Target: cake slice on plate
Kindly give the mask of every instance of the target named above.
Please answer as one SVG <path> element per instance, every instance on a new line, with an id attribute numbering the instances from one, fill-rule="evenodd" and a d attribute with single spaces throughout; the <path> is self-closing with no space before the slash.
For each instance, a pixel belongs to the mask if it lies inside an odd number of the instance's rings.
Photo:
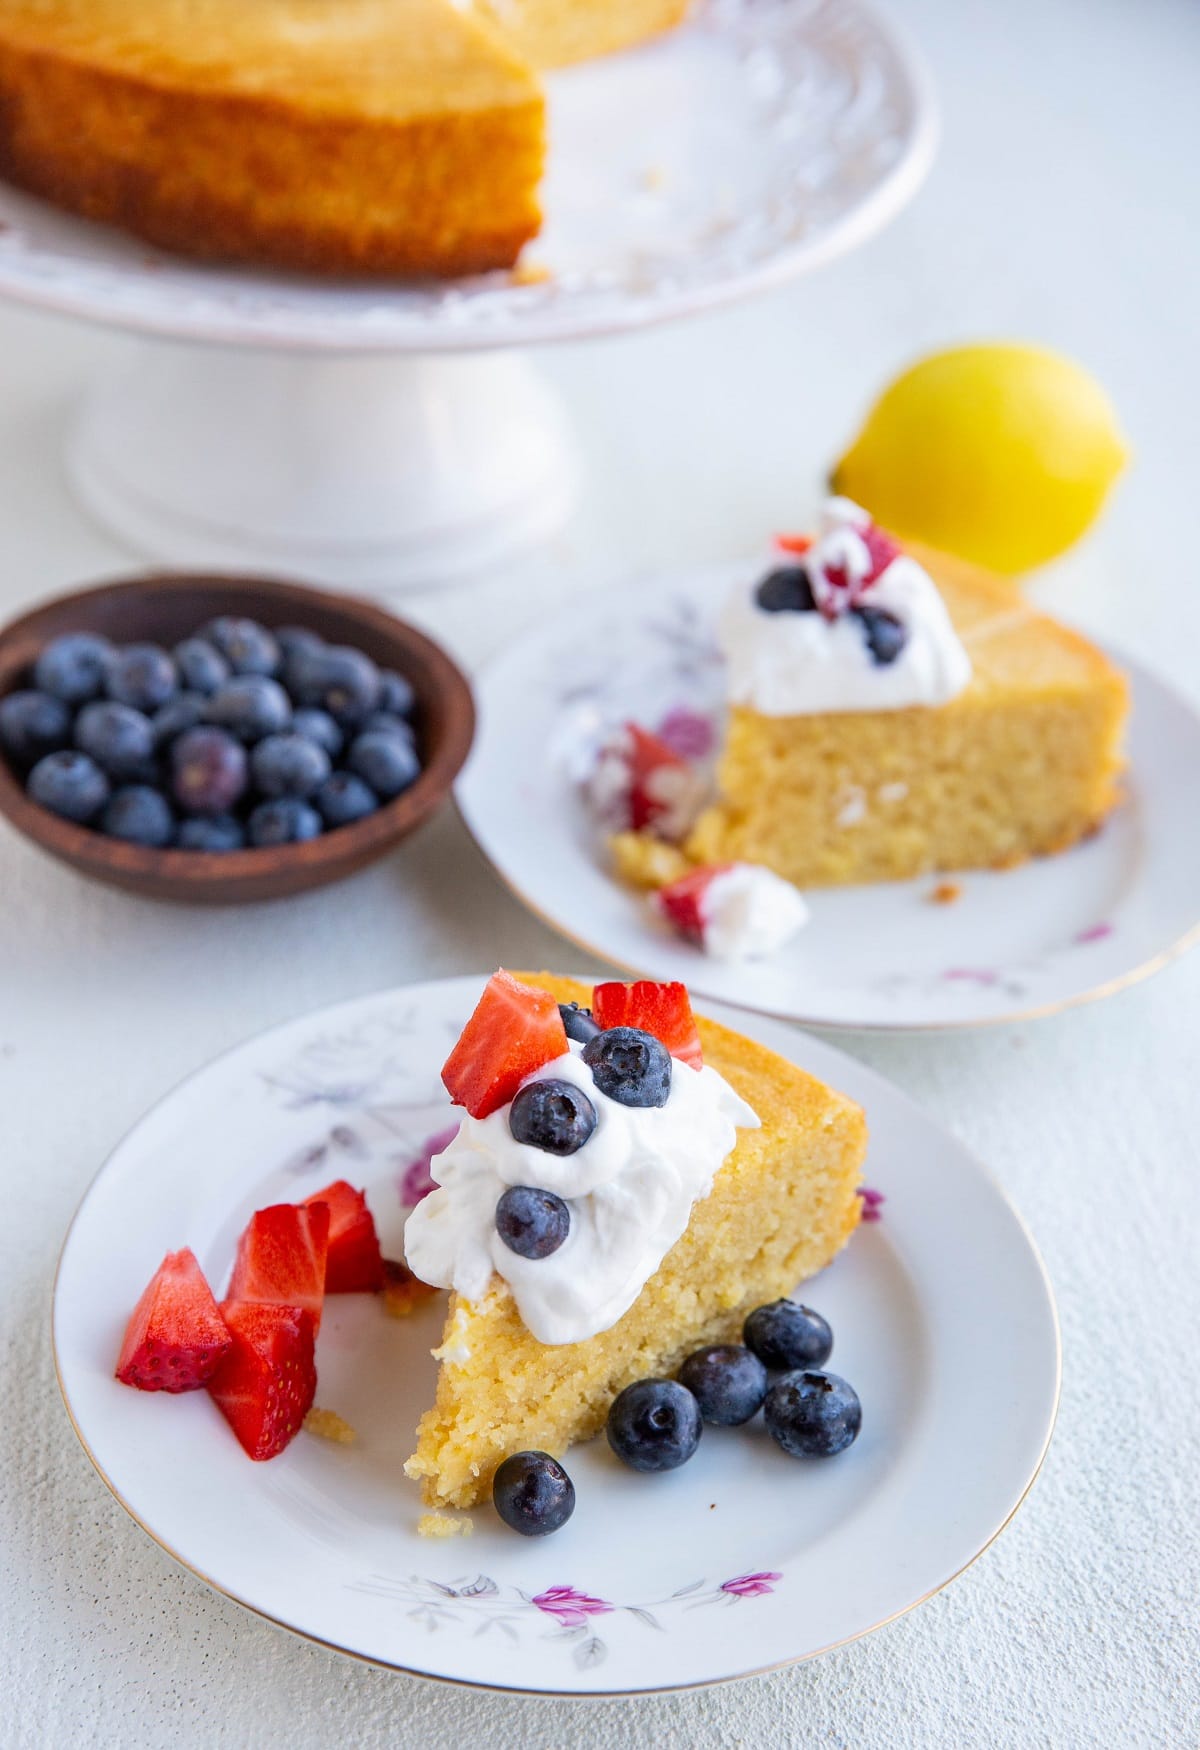
<path id="1" fill-rule="evenodd" d="M 729 724 L 717 771 L 717 797 L 682 838 L 681 855 L 665 860 L 649 834 L 620 834 L 613 848 L 620 872 L 647 886 L 676 878 L 687 865 L 763 864 L 800 888 L 899 879 L 936 871 L 1009 867 L 1032 857 L 1063 851 L 1096 830 L 1119 799 L 1129 690 L 1122 674 L 1100 650 L 1015 595 L 1010 585 L 963 563 L 901 547 L 854 505 L 834 499 L 815 538 L 788 538 L 776 569 L 737 588 L 722 613 L 721 638 L 728 664 Z"/>
<path id="2" fill-rule="evenodd" d="M 556 1455 L 601 1430 L 614 1397 L 634 1380 L 671 1372 L 698 1346 L 735 1339 L 749 1310 L 789 1292 L 839 1252 L 859 1220 L 858 1186 L 868 1133 L 861 1109 L 790 1063 L 726 1027 L 693 1016 L 682 985 L 586 985 L 546 975 L 495 975 L 446 1067 L 445 1080 L 466 1113 L 458 1137 L 430 1168 L 439 1186 L 408 1218 L 405 1253 L 417 1276 L 452 1289 L 435 1402 L 420 1422 L 415 1453 L 405 1466 L 432 1506 L 470 1507 L 486 1497 L 497 1465 L 517 1451 L 536 1449 Z"/>

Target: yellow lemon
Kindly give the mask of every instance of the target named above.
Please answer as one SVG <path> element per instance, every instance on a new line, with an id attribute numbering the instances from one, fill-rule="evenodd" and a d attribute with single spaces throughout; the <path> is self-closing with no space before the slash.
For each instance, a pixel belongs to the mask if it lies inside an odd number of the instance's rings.
<path id="1" fill-rule="evenodd" d="M 1017 574 L 1054 558 L 1077 540 L 1094 521 L 1128 454 L 1112 405 L 1100 385 L 1078 365 L 1054 352 L 1025 345 L 996 343 L 960 347 L 932 355 L 909 368 L 884 391 L 831 478 L 834 490 L 862 504 L 884 527 L 1005 574 Z"/>

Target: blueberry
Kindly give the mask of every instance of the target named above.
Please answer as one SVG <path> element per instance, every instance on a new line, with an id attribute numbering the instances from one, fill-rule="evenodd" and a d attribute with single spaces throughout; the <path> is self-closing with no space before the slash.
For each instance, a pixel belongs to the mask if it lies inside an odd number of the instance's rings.
<path id="1" fill-rule="evenodd" d="M 153 713 L 175 696 L 179 688 L 178 672 L 170 654 L 155 644 L 133 644 L 118 650 L 109 662 L 106 680 L 106 693 L 111 700 L 145 713 Z"/>
<path id="2" fill-rule="evenodd" d="M 822 1457 L 836 1455 L 854 1442 L 861 1428 L 862 1414 L 860 1401 L 854 1389 L 840 1376 L 822 1370 L 792 1371 L 773 1384 L 765 1399 L 764 1414 L 767 1430 L 788 1455 L 799 1457 Z"/>
<path id="3" fill-rule="evenodd" d="M 264 627 L 252 620 L 223 615 L 203 629 L 202 635 L 223 657 L 234 675 L 275 676 L 281 664 L 281 651 L 275 637 Z"/>
<path id="4" fill-rule="evenodd" d="M 352 824 L 378 810 L 378 798 L 363 780 L 350 772 L 337 771 L 327 778 L 316 793 L 315 803 L 327 827 L 332 828 Z"/>
<path id="5" fill-rule="evenodd" d="M 64 701 L 48 693 L 32 690 L 20 690 L 12 693 L 0 700 L 0 745 L 13 763 L 21 768 L 28 768 L 47 754 L 64 749 L 71 740 L 71 711 Z"/>
<path id="6" fill-rule="evenodd" d="M 582 1060 L 591 1068 L 597 1089 L 615 1101 L 629 1107 L 660 1107 L 666 1104 L 670 1093 L 672 1072 L 670 1055 L 659 1041 L 647 1032 L 627 1027 L 617 1027 L 600 1032 L 583 1046 Z"/>
<path id="7" fill-rule="evenodd" d="M 393 713 L 382 710 L 378 710 L 371 713 L 364 721 L 360 729 L 361 734 L 380 732 L 396 736 L 415 748 L 415 732 L 412 724 L 407 720 Z"/>
<path id="8" fill-rule="evenodd" d="M 305 698 L 303 702 L 321 704 L 342 728 L 356 728 L 380 703 L 380 677 L 378 668 L 366 654 L 350 647 L 329 647 L 314 660 L 319 696 L 313 699 Z"/>
<path id="9" fill-rule="evenodd" d="M 544 1536 L 559 1530 L 573 1514 L 575 1503 L 575 1490 L 570 1478 L 561 1464 L 545 1452 L 529 1451 L 512 1455 L 499 1466 L 493 1479 L 493 1500 L 497 1513 L 507 1526 L 524 1536 Z"/>
<path id="10" fill-rule="evenodd" d="M 74 726 L 75 744 L 98 763 L 111 778 L 130 778 L 142 775 L 153 758 L 155 743 L 155 729 L 150 718 L 128 705 L 107 701 L 88 704 L 80 711 Z"/>
<path id="11" fill-rule="evenodd" d="M 306 798 L 312 795 L 330 774 L 331 766 L 328 754 L 314 741 L 296 733 L 284 733 L 267 737 L 256 745 L 251 756 L 251 769 L 254 782 L 259 792 L 266 798 L 292 797 Z"/>
<path id="12" fill-rule="evenodd" d="M 175 799 L 187 812 L 220 815 L 227 813 L 244 795 L 248 782 L 248 763 L 245 751 L 238 741 L 220 728 L 201 726 L 184 734 L 171 746 L 172 788 Z"/>
<path id="13" fill-rule="evenodd" d="M 743 1341 L 767 1367 L 780 1370 L 823 1366 L 833 1350 L 833 1335 L 827 1320 L 806 1306 L 789 1299 L 781 1299 L 753 1310 L 746 1319 L 743 1330 Z"/>
<path id="14" fill-rule="evenodd" d="M 176 843 L 179 848 L 196 851 L 213 852 L 227 852 L 242 848 L 245 844 L 245 832 L 241 824 L 234 816 L 226 814 L 208 817 L 198 816 L 183 820 L 177 831 Z"/>
<path id="15" fill-rule="evenodd" d="M 573 1002 L 559 1005 L 559 1010 L 568 1039 L 585 1044 L 602 1031 L 594 1019 L 591 1010 Z"/>
<path id="16" fill-rule="evenodd" d="M 411 716 L 416 704 L 415 690 L 407 678 L 391 670 L 380 672 L 380 691 L 378 701 L 379 710 L 404 718 Z"/>
<path id="17" fill-rule="evenodd" d="M 313 654 L 324 648 L 324 641 L 319 635 L 307 628 L 290 625 L 275 629 L 273 634 L 283 656 L 285 664 L 294 656 L 301 653 Z"/>
<path id="18" fill-rule="evenodd" d="M 176 645 L 173 654 L 179 676 L 184 687 L 192 692 L 208 696 L 217 691 L 230 677 L 232 671 L 225 657 L 208 641 L 199 637 L 190 637 Z"/>
<path id="19" fill-rule="evenodd" d="M 247 833 L 250 844 L 255 847 L 265 847 L 307 842 L 320 836 L 323 829 L 322 818 L 310 804 L 295 797 L 284 797 L 260 803 L 252 812 L 247 823 Z"/>
<path id="20" fill-rule="evenodd" d="M 100 828 L 108 836 L 143 846 L 161 848 L 170 844 L 174 830 L 174 819 L 168 802 L 161 792 L 146 785 L 131 785 L 116 789 L 101 815 Z"/>
<path id="21" fill-rule="evenodd" d="M 807 571 L 799 565 L 775 569 L 759 583 L 755 595 L 759 608 L 770 613 L 790 611 L 815 611 L 816 605 Z"/>
<path id="22" fill-rule="evenodd" d="M 344 746 L 344 734 L 327 712 L 314 707 L 301 707 L 294 712 L 291 727 L 294 733 L 306 737 L 324 750 L 331 760 L 336 759 Z"/>
<path id="23" fill-rule="evenodd" d="M 767 1371 L 761 1360 L 748 1349 L 738 1345 L 718 1345 L 696 1351 L 687 1358 L 680 1369 L 679 1380 L 696 1398 L 703 1420 L 723 1426 L 738 1426 L 751 1419 L 762 1406 L 769 1384 Z"/>
<path id="24" fill-rule="evenodd" d="M 527 1186 L 512 1186 L 505 1190 L 496 1204 L 495 1223 L 499 1237 L 510 1250 L 522 1257 L 533 1260 L 545 1259 L 559 1249 L 567 1238 L 570 1227 L 570 1212 L 566 1203 L 553 1192 Z"/>
<path id="25" fill-rule="evenodd" d="M 374 731 L 358 735 L 351 746 L 345 761 L 348 769 L 364 780 L 382 800 L 391 800 L 409 788 L 420 774 L 420 762 L 410 741 L 387 732 Z"/>
<path id="26" fill-rule="evenodd" d="M 206 702 L 204 695 L 194 691 L 181 693 L 157 711 L 152 718 L 155 746 L 162 748 L 187 731 L 198 726 L 203 719 Z"/>
<path id="27" fill-rule="evenodd" d="M 573 1083 L 565 1080 L 545 1079 L 527 1084 L 515 1097 L 509 1110 L 509 1128 L 514 1140 L 551 1154 L 562 1156 L 572 1154 L 584 1146 L 595 1129 L 597 1120 L 595 1108 L 584 1092 Z"/>
<path id="28" fill-rule="evenodd" d="M 322 696 L 322 666 L 327 647 L 323 641 L 314 635 L 308 635 L 303 643 L 298 638 L 291 641 L 291 648 L 285 652 L 281 678 L 294 700 L 304 706 L 319 706 Z"/>
<path id="29" fill-rule="evenodd" d="M 67 749 L 47 755 L 34 766 L 26 787 L 32 800 L 57 815 L 78 823 L 90 822 L 106 804 L 110 793 L 109 781 L 96 762 L 83 752 Z"/>
<path id="30" fill-rule="evenodd" d="M 103 692 L 109 664 L 114 654 L 112 643 L 100 636 L 88 633 L 64 634 L 51 641 L 40 654 L 35 664 L 34 677 L 36 687 L 68 704 L 79 705 L 97 697 Z"/>
<path id="31" fill-rule="evenodd" d="M 884 610 L 868 606 L 859 606 L 852 611 L 862 625 L 865 642 L 876 665 L 885 666 L 894 662 L 906 646 L 908 639 L 907 628 L 896 616 Z"/>
<path id="32" fill-rule="evenodd" d="M 287 694 L 278 682 L 265 676 L 241 675 L 228 681 L 208 700 L 205 713 L 206 722 L 230 731 L 247 743 L 253 743 L 290 727 L 291 704 Z"/>
<path id="33" fill-rule="evenodd" d="M 692 1457 L 701 1439 L 702 1427 L 700 1408 L 693 1394 L 676 1381 L 651 1378 L 631 1384 L 620 1393 L 610 1408 L 607 1424 L 607 1438 L 614 1453 L 634 1469 L 647 1473 L 674 1469 Z"/>

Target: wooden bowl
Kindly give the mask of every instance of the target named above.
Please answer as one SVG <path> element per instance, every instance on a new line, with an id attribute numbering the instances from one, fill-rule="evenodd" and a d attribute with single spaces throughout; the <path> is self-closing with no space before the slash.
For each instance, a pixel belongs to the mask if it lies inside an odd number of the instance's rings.
<path id="1" fill-rule="evenodd" d="M 353 646 L 410 680 L 417 698 L 416 723 L 423 770 L 410 789 L 369 817 L 302 844 L 220 853 L 152 849 L 114 840 L 56 816 L 26 798 L 19 775 L 0 757 L 0 814 L 44 850 L 84 874 L 150 898 L 203 903 L 234 903 L 283 897 L 342 878 L 387 853 L 444 802 L 472 744 L 475 716 L 469 684 L 447 654 L 420 631 L 368 602 L 277 580 L 216 575 L 144 574 L 52 599 L 0 630 L 0 697 L 20 686 L 41 649 L 60 633 L 91 630 L 119 643 L 147 641 L 171 646 L 217 615 L 250 617 L 269 627 L 297 624 L 333 643 Z"/>

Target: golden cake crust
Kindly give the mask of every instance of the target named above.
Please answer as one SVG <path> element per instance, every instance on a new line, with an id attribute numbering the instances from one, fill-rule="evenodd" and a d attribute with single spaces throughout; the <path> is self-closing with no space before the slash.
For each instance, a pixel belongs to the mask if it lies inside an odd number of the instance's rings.
<path id="1" fill-rule="evenodd" d="M 705 1057 L 757 1111 L 763 1128 L 739 1132 L 738 1144 L 717 1174 L 711 1194 L 694 1207 L 689 1226 L 630 1310 L 610 1329 L 580 1344 L 544 1346 L 529 1334 L 503 1281 L 497 1277 L 481 1303 L 451 1295 L 435 1404 L 422 1419 L 407 1474 L 422 1481 L 426 1504 L 469 1508 L 486 1495 L 496 1466 L 512 1452 L 537 1448 L 557 1455 L 601 1430 L 613 1397 L 634 1379 L 673 1372 L 692 1348 L 737 1337 L 751 1307 L 785 1294 L 831 1260 L 860 1220 L 858 1185 L 868 1136 L 861 1108 L 760 1045 L 712 1021 L 698 1019 Z M 551 991 L 560 1002 L 589 1002 L 588 986 L 552 975 L 519 973 L 517 978 Z"/>
<path id="2" fill-rule="evenodd" d="M 0 14 L 0 174 L 86 217 L 116 224 L 157 245 L 198 258 L 254 261 L 321 274 L 453 274 L 509 265 L 540 224 L 537 190 L 544 159 L 544 102 L 535 75 L 485 27 L 439 0 L 325 0 L 304 9 L 305 29 L 292 39 L 296 8 L 286 0 L 197 0 L 144 0 L 10 0 Z M 413 58 L 411 44 L 429 42 L 429 51 Z"/>
<path id="3" fill-rule="evenodd" d="M 719 800 L 701 815 L 683 849 L 693 864 L 738 860 L 766 865 L 801 887 L 884 880 L 977 867 L 1010 867 L 1036 855 L 1059 853 L 1095 831 L 1119 800 L 1123 732 L 1128 710 L 1128 683 L 1112 662 L 1084 637 L 1040 613 L 1004 583 L 966 564 L 909 546 L 935 578 L 972 662 L 972 680 L 959 696 L 940 707 L 773 717 L 734 706 L 718 770 Z M 630 879 L 646 878 L 652 861 L 623 842 L 618 859 Z"/>

